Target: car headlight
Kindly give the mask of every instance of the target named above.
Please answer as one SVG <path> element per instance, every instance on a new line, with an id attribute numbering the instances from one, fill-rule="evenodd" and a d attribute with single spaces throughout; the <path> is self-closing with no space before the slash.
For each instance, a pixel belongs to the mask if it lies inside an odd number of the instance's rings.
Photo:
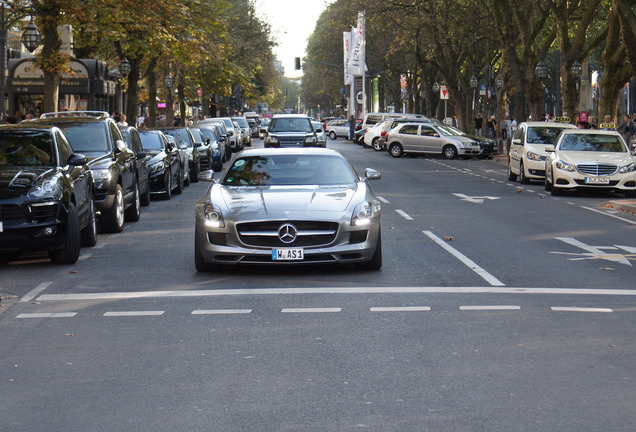
<path id="1" fill-rule="evenodd" d="M 538 154 L 530 151 L 529 151 L 525 153 L 527 154 L 526 155 L 529 160 L 537 161 L 541 161 L 541 155 Z"/>
<path id="2" fill-rule="evenodd" d="M 110 180 L 112 175 L 111 171 L 108 169 L 92 169 L 93 177 L 97 180 Z"/>
<path id="3" fill-rule="evenodd" d="M 32 198 L 50 198 L 56 200 L 60 200 L 63 194 L 63 189 L 60 183 L 57 178 L 52 178 L 46 180 L 41 183 L 35 185 L 28 191 L 28 196 Z"/>
<path id="4" fill-rule="evenodd" d="M 160 161 L 149 165 L 149 169 L 150 173 L 156 173 L 162 171 L 164 166 L 163 161 Z"/>
<path id="5" fill-rule="evenodd" d="M 197 217 L 204 221 L 205 226 L 209 228 L 224 228 L 225 226 L 223 216 L 220 210 L 210 202 L 207 201 L 202 203 L 197 203 L 195 207 L 195 213 Z"/>
<path id="6" fill-rule="evenodd" d="M 274 135 L 268 135 L 265 142 L 269 144 L 278 144 L 279 142 L 278 137 Z"/>
<path id="7" fill-rule="evenodd" d="M 305 143 L 308 144 L 314 144 L 318 141 L 317 140 L 315 135 L 310 135 L 305 138 Z"/>
<path id="8" fill-rule="evenodd" d="M 635 163 L 631 163 L 627 165 L 620 168 L 618 172 L 622 174 L 624 173 L 633 172 L 636 170 L 636 168 Z"/>
<path id="9" fill-rule="evenodd" d="M 220 147 L 218 145 L 214 145 L 212 148 L 212 153 L 215 155 L 219 155 L 221 152 Z"/>
<path id="10" fill-rule="evenodd" d="M 356 206 L 353 212 L 351 223 L 352 226 L 359 226 L 366 225 L 370 224 L 372 219 L 380 210 L 381 206 L 379 202 L 362 202 Z"/>
<path id="11" fill-rule="evenodd" d="M 576 171 L 576 168 L 572 165 L 559 160 L 556 161 L 556 166 L 557 168 L 565 171 L 574 172 Z"/>

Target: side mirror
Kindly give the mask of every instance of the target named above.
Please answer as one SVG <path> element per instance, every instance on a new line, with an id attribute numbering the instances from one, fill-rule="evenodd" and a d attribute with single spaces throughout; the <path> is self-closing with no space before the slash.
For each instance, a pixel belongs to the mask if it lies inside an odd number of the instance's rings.
<path id="1" fill-rule="evenodd" d="M 221 142 L 225 142 L 226 140 L 226 138 L 222 136 L 223 137 L 219 137 L 218 141 Z"/>
<path id="2" fill-rule="evenodd" d="M 512 144 L 517 145 L 522 145 L 521 139 L 517 138 L 512 140 Z"/>
<path id="3" fill-rule="evenodd" d="M 69 156 L 67 163 L 72 166 L 81 166 L 86 165 L 88 161 L 87 157 L 81 154 L 76 154 L 74 153 Z"/>
<path id="4" fill-rule="evenodd" d="M 553 146 L 549 146 L 545 148 L 545 152 L 549 153 L 553 153 L 555 151 L 555 147 Z"/>
<path id="5" fill-rule="evenodd" d="M 206 144 L 210 144 L 211 141 L 209 137 L 207 137 L 206 140 Z"/>
<path id="6" fill-rule="evenodd" d="M 437 133 L 434 133 L 433 136 L 435 137 L 439 137 L 441 136 Z"/>
<path id="7" fill-rule="evenodd" d="M 179 147 L 179 149 L 183 150 L 187 150 L 188 146 L 185 144 L 181 144 Z"/>
<path id="8" fill-rule="evenodd" d="M 117 150 L 120 152 L 124 152 L 128 150 L 128 148 L 126 144 L 123 140 L 116 140 L 115 143 L 116 150 Z"/>
<path id="9" fill-rule="evenodd" d="M 378 171 L 374 169 L 370 168 L 366 168 L 364 171 L 364 179 L 367 180 L 376 180 L 381 179 L 381 173 Z"/>
<path id="10" fill-rule="evenodd" d="M 213 177 L 215 171 L 211 170 L 206 170 L 201 172 L 200 173 L 197 178 L 200 181 L 214 182 L 215 181 Z"/>
<path id="11" fill-rule="evenodd" d="M 138 152 L 136 156 L 138 160 L 144 159 L 146 157 L 146 153 L 144 152 Z"/>

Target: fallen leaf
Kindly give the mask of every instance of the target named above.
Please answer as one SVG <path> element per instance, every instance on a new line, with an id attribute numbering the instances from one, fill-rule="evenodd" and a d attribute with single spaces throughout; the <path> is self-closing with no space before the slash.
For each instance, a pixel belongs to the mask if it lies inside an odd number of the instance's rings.
<path id="1" fill-rule="evenodd" d="M 70 337 L 75 336 L 73 333 L 67 333 L 66 336 Z"/>
<path id="2" fill-rule="evenodd" d="M 73 270 L 69 271 L 70 274 L 74 274 L 79 273 L 75 270 Z"/>
<path id="3" fill-rule="evenodd" d="M 451 236 L 443 236 L 443 239 L 447 241 L 451 241 L 455 239 Z"/>

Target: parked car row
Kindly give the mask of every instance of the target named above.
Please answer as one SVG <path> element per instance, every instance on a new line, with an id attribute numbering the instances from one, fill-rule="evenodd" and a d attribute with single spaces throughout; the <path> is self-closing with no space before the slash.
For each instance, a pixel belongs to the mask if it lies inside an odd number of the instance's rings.
<path id="1" fill-rule="evenodd" d="M 132 126 L 119 127 L 107 112 L 83 111 L 67 111 L 43 114 L 39 119 L 29 120 L 16 125 L 0 125 L 0 263 L 11 260 L 24 251 L 47 250 L 52 262 L 58 264 L 72 264 L 78 259 L 81 246 L 96 245 L 98 228 L 107 233 L 117 233 L 123 231 L 125 223 L 139 221 L 141 214 L 141 206 L 149 206 L 151 195 L 170 200 L 172 195 L 181 193 L 184 187 L 198 180 L 202 161 L 209 169 L 220 170 L 223 163 L 216 129 L 183 127 L 152 130 L 138 130 Z"/>

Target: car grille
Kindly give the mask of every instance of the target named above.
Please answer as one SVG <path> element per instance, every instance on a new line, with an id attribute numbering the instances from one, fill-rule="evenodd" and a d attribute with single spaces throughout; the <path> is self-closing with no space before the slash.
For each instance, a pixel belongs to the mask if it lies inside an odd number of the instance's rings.
<path id="1" fill-rule="evenodd" d="M 304 135 L 302 136 L 280 136 L 278 137 L 279 141 L 281 147 L 304 147 L 305 137 Z"/>
<path id="2" fill-rule="evenodd" d="M 7 222 L 9 221 L 18 223 L 27 221 L 32 222 L 37 222 L 51 220 L 55 220 L 58 214 L 58 210 L 59 206 L 56 204 L 40 206 L 32 206 L 12 204 L 4 204 L 0 206 L 0 220 Z"/>
<path id="3" fill-rule="evenodd" d="M 302 247 L 326 245 L 334 241 L 336 237 L 339 225 L 337 222 L 312 221 L 268 221 L 264 222 L 257 222 L 237 224 L 237 231 L 241 242 L 248 246 L 267 247 Z M 297 234 L 295 240 L 289 243 L 282 242 L 279 237 L 279 231 L 281 227 L 286 224 L 294 226 L 297 230 Z"/>
<path id="4" fill-rule="evenodd" d="M 590 164 L 578 164 L 577 168 L 579 172 L 586 175 L 603 176 L 611 175 L 617 172 L 618 166 L 613 164 L 600 164 L 592 163 Z"/>

